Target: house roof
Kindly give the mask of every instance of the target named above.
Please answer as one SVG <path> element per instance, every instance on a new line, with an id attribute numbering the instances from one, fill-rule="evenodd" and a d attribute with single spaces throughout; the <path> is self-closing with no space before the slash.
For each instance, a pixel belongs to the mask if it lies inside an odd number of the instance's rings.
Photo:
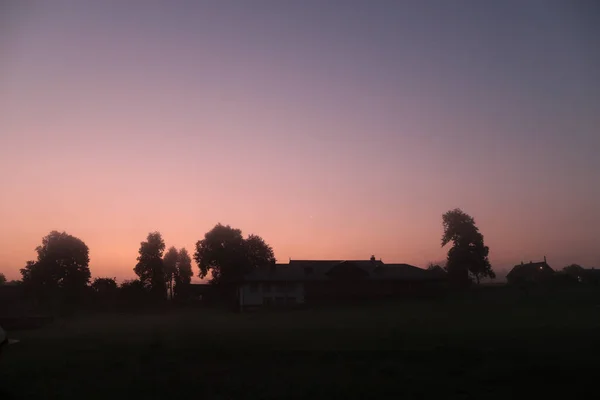
<path id="1" fill-rule="evenodd" d="M 406 264 L 385 264 L 379 260 L 292 260 L 287 264 L 276 264 L 271 267 L 260 268 L 247 275 L 245 280 L 254 281 L 321 281 L 331 279 L 329 274 L 334 268 L 341 267 L 354 267 L 364 271 L 367 279 L 380 280 L 414 280 L 435 279 L 440 278 L 436 273 Z"/>
<path id="2" fill-rule="evenodd" d="M 515 278 L 521 277 L 538 275 L 541 273 L 551 273 L 555 272 L 545 261 L 539 262 L 530 262 L 528 263 L 522 263 L 514 266 L 512 270 L 507 274 L 507 278 Z"/>
<path id="3" fill-rule="evenodd" d="M 377 268 L 374 272 L 372 278 L 378 280 L 424 280 L 428 279 L 441 278 L 436 271 L 430 271 L 407 264 L 386 264 Z"/>

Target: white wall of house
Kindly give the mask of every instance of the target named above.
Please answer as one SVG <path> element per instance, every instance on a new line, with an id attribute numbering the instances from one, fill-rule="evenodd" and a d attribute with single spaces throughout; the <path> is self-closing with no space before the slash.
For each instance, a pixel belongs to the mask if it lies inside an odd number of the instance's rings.
<path id="1" fill-rule="evenodd" d="M 240 305 L 245 306 L 259 306 L 268 303 L 284 305 L 304 304 L 304 286 L 302 282 L 289 282 L 285 283 L 275 282 L 271 283 L 257 282 L 255 283 L 245 283 L 241 286 L 239 295 L 240 299 Z"/>

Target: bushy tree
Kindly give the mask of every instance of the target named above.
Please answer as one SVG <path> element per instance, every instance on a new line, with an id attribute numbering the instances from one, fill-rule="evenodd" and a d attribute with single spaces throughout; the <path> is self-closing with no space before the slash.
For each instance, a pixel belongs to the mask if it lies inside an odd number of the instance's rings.
<path id="1" fill-rule="evenodd" d="M 147 240 L 140 243 L 138 262 L 134 269 L 134 271 L 143 285 L 145 289 L 149 291 L 155 299 L 162 299 L 166 298 L 166 289 L 165 272 L 162 258 L 165 247 L 165 244 L 160 232 L 152 232 L 147 235 Z"/>
<path id="2" fill-rule="evenodd" d="M 37 260 L 33 261 L 28 261 L 26 267 L 20 270 L 23 284 L 35 294 L 41 296 L 49 295 L 53 296 L 60 293 L 65 300 L 70 301 L 84 295 L 91 276 L 89 268 L 89 250 L 86 244 L 80 239 L 64 232 L 52 231 L 42 239 L 42 244 L 36 248 Z"/>
<path id="3" fill-rule="evenodd" d="M 173 297 L 173 281 L 177 271 L 179 260 L 179 251 L 173 246 L 168 249 L 163 258 L 163 263 L 165 274 L 165 278 L 167 286 L 167 291 L 169 298 Z"/>
<path id="4" fill-rule="evenodd" d="M 0 273 L 0 285 L 2 285 L 6 284 L 7 280 L 4 274 L 2 273 Z"/>
<path id="5" fill-rule="evenodd" d="M 427 267 L 427 270 L 433 272 L 437 274 L 446 274 L 446 272 L 445 268 L 440 265 L 439 263 L 429 263 Z"/>
<path id="6" fill-rule="evenodd" d="M 470 277 L 474 277 L 478 284 L 483 277 L 495 278 L 495 274 L 488 259 L 489 249 L 484 243 L 484 238 L 477 227 L 473 218 L 459 209 L 455 209 L 447 212 L 443 215 L 443 221 L 444 233 L 442 239 L 442 248 L 450 242 L 454 243 L 448 252 L 446 267 L 448 273 L 448 277 L 454 282 L 458 284 L 464 284 L 470 281 Z"/>
<path id="7" fill-rule="evenodd" d="M 211 283 L 217 284 L 236 281 L 254 269 L 263 266 L 274 264 L 276 260 L 272 249 L 262 238 L 256 235 L 251 235 L 244 239 L 241 230 L 219 224 L 206 233 L 204 238 L 196 243 L 196 251 L 193 257 L 200 269 L 199 277 L 204 278 L 210 272 L 212 276 Z"/>
<path id="8" fill-rule="evenodd" d="M 570 278 L 573 282 L 577 282 L 580 283 L 584 282 L 586 277 L 586 273 L 585 269 L 581 266 L 577 264 L 571 264 L 563 268 L 563 271 L 566 276 Z"/>
<path id="9" fill-rule="evenodd" d="M 92 283 L 91 287 L 95 293 L 102 294 L 115 293 L 118 288 L 115 278 L 95 278 Z"/>
<path id="10" fill-rule="evenodd" d="M 92 291 L 92 298 L 97 306 L 106 307 L 110 307 L 114 306 L 117 298 L 118 291 L 118 287 L 115 278 L 95 278 L 90 286 Z"/>
<path id="11" fill-rule="evenodd" d="M 147 302 L 149 294 L 144 285 L 141 281 L 136 279 L 137 280 L 127 280 L 123 282 L 119 288 L 118 292 L 118 296 L 121 306 L 126 307 L 140 307 L 147 306 Z"/>
<path id="12" fill-rule="evenodd" d="M 178 259 L 177 268 L 174 276 L 175 286 L 175 296 L 183 297 L 187 296 L 188 289 L 193 275 L 192 266 L 192 261 L 190 256 L 188 252 L 185 248 L 180 248 L 178 255 Z"/>

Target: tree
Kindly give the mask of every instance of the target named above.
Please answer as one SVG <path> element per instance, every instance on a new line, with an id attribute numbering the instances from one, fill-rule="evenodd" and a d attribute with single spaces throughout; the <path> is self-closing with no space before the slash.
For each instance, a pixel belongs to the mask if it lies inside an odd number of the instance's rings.
<path id="1" fill-rule="evenodd" d="M 259 235 L 250 234 L 244 241 L 245 255 L 247 265 L 250 270 L 257 268 L 275 264 L 276 261 L 273 250 Z"/>
<path id="2" fill-rule="evenodd" d="M 118 291 L 118 295 L 120 302 L 121 306 L 134 307 L 147 306 L 148 295 L 149 295 L 143 283 L 139 280 L 125 280 L 121 285 Z"/>
<path id="3" fill-rule="evenodd" d="M 91 276 L 89 268 L 89 249 L 83 241 L 65 232 L 52 231 L 42 239 L 42 244 L 36 248 L 37 256 L 37 261 L 28 261 L 26 267 L 20 270 L 23 278 L 22 282 L 37 295 L 55 295 L 60 293 L 68 300 L 72 300 L 84 294 Z"/>
<path id="4" fill-rule="evenodd" d="M 173 280 L 175 273 L 176 275 L 179 259 L 179 253 L 177 249 L 173 246 L 168 249 L 163 258 L 163 264 L 165 272 L 165 278 L 167 286 L 167 292 L 169 297 L 172 298 L 173 296 Z"/>
<path id="5" fill-rule="evenodd" d="M 185 248 L 180 248 L 178 255 L 178 259 L 177 268 L 174 275 L 175 285 L 174 292 L 175 290 L 175 296 L 185 296 L 193 275 L 191 258 L 188 252 Z"/>
<path id="6" fill-rule="evenodd" d="M 572 264 L 563 268 L 563 272 L 568 276 L 574 281 L 579 282 L 583 282 L 585 277 L 586 273 L 585 269 L 581 266 L 577 264 Z"/>
<path id="7" fill-rule="evenodd" d="M 458 208 L 447 212 L 443 216 L 443 221 L 444 233 L 442 239 L 442 248 L 452 241 L 453 245 L 448 252 L 446 268 L 449 279 L 458 284 L 465 284 L 469 282 L 471 276 L 475 278 L 476 282 L 479 284 L 481 278 L 488 277 L 494 279 L 495 275 L 488 258 L 489 248 L 484 245 L 484 238 L 476 226 L 473 218 Z"/>
<path id="8" fill-rule="evenodd" d="M 438 263 L 434 263 L 432 262 L 428 264 L 427 269 L 429 271 L 441 274 L 441 273 L 446 274 L 446 270 Z"/>
<path id="9" fill-rule="evenodd" d="M 118 287 L 115 278 L 95 278 L 90 286 L 93 293 L 92 298 L 95 304 L 103 307 L 110 306 L 114 306 L 115 302 L 117 298 L 118 291 Z"/>
<path id="10" fill-rule="evenodd" d="M 2 273 L 0 273 L 0 285 L 2 285 L 6 284 L 7 280 L 4 274 Z"/>
<path id="11" fill-rule="evenodd" d="M 116 292 L 118 288 L 115 278 L 95 278 L 91 285 L 91 287 L 95 293 L 102 294 L 107 294 Z"/>
<path id="12" fill-rule="evenodd" d="M 206 233 L 204 239 L 197 242 L 194 258 L 200 269 L 199 277 L 204 278 L 210 272 L 212 276 L 211 283 L 215 284 L 232 282 L 242 277 L 256 268 L 273 264 L 276 261 L 271 247 L 260 237 L 256 235 L 250 235 L 247 239 L 243 238 L 241 230 L 226 226 L 219 223 L 213 229 Z"/>
<path id="13" fill-rule="evenodd" d="M 145 242 L 141 242 L 139 250 L 138 262 L 134 269 L 135 272 L 145 289 L 152 293 L 153 297 L 157 299 L 164 299 L 166 296 L 166 289 L 165 272 L 163 264 L 162 256 L 165 248 L 165 244 L 159 231 L 149 233 Z"/>

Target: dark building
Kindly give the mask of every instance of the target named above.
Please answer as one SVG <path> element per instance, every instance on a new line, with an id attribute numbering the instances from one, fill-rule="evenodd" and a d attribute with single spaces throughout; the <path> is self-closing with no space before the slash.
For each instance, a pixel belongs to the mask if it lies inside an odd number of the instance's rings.
<path id="1" fill-rule="evenodd" d="M 407 295 L 424 294 L 443 285 L 446 280 L 445 272 L 425 270 L 408 264 L 385 264 L 380 260 L 369 260 L 292 260 L 287 264 L 276 264 L 270 267 L 256 270 L 246 276 L 238 289 L 238 301 L 241 308 L 258 307 L 265 305 L 292 306 L 306 304 L 341 303 Z"/>
<path id="2" fill-rule="evenodd" d="M 507 282 L 510 284 L 536 284 L 548 282 L 551 280 L 555 273 L 555 271 L 547 264 L 545 256 L 544 261 L 536 262 L 522 263 L 513 267 L 511 271 L 507 275 Z"/>

